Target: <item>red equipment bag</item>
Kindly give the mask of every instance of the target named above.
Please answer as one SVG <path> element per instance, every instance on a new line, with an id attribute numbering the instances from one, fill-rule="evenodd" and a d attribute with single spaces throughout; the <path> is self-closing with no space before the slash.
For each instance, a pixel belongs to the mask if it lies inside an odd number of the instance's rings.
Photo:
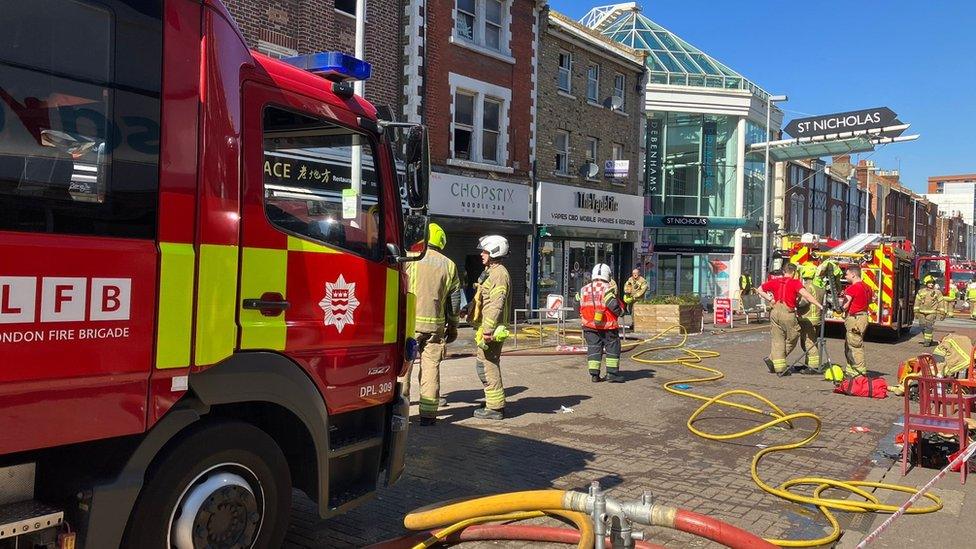
<path id="1" fill-rule="evenodd" d="M 864 375 L 860 375 L 852 378 L 846 378 L 835 387 L 834 392 L 851 396 L 865 397 L 879 399 L 883 399 L 887 397 L 888 387 L 886 380 L 882 377 L 878 377 L 870 378 Z"/>

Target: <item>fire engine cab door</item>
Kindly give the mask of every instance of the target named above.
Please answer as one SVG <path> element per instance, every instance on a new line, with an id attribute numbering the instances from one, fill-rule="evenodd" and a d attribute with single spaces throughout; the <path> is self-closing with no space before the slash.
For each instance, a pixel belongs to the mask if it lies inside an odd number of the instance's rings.
<path id="1" fill-rule="evenodd" d="M 382 181 L 381 170 L 374 169 L 374 152 L 379 147 L 373 137 L 357 129 L 357 118 L 343 108 L 249 82 L 244 87 L 244 175 L 239 320 L 241 349 L 280 351 L 304 367 L 326 397 L 329 411 L 337 413 L 392 400 L 395 383 L 399 274 L 388 261 L 383 225 L 386 205 L 391 203 L 391 182 Z"/>

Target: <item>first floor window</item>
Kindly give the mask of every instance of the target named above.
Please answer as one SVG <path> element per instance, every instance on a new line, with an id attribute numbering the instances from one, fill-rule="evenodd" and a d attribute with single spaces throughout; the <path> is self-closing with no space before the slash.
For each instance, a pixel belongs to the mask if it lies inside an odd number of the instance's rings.
<path id="1" fill-rule="evenodd" d="M 795 194 L 790 197 L 790 219 L 791 231 L 795 233 L 801 233 L 805 232 L 804 228 L 805 208 L 805 201 L 803 195 Z"/>
<path id="2" fill-rule="evenodd" d="M 567 93 L 571 92 L 571 74 L 572 56 L 570 52 L 560 51 L 558 60 L 559 64 L 558 69 L 558 89 Z"/>
<path id="3" fill-rule="evenodd" d="M 500 128 L 500 120 L 501 102 L 491 99 L 485 99 L 484 104 L 484 112 L 482 130 L 482 160 L 488 162 L 497 163 L 499 158 L 498 151 Z"/>
<path id="4" fill-rule="evenodd" d="M 502 19 L 502 2 L 499 0 L 485 0 L 485 16 L 484 39 L 484 45 L 489 48 L 497 51 L 501 49 Z"/>
<path id="5" fill-rule="evenodd" d="M 624 148 L 622 144 L 614 143 L 612 146 L 612 155 L 611 160 L 624 160 Z"/>
<path id="6" fill-rule="evenodd" d="M 599 95 L 599 89 L 600 65 L 590 65 L 587 70 L 587 100 L 597 103 Z"/>
<path id="7" fill-rule="evenodd" d="M 626 79 L 625 75 L 617 73 L 614 78 L 614 97 L 618 100 L 619 110 L 623 110 L 625 106 L 625 91 Z"/>
<path id="8" fill-rule="evenodd" d="M 457 35 L 462 38 L 473 41 L 475 35 L 474 31 L 476 18 L 476 11 L 475 0 L 457 0 L 455 27 Z"/>
<path id="9" fill-rule="evenodd" d="M 454 133 L 453 147 L 454 157 L 458 159 L 471 160 L 471 148 L 474 129 L 474 95 L 459 91 L 455 94 L 454 107 Z"/>
<path id="10" fill-rule="evenodd" d="M 557 131 L 555 138 L 555 172 L 564 175 L 568 174 L 569 140 L 569 133 L 564 131 Z"/>

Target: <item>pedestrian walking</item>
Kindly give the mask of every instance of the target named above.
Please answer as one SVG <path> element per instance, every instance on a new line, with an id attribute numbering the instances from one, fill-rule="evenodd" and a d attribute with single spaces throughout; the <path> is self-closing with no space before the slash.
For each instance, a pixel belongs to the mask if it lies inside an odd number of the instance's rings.
<path id="1" fill-rule="evenodd" d="M 788 262 L 783 268 L 782 276 L 770 276 L 757 291 L 762 298 L 773 303 L 770 313 L 771 331 L 770 354 L 764 360 L 770 372 L 785 375 L 789 374 L 786 359 L 795 347 L 801 334 L 796 313 L 798 297 L 802 297 L 814 306 L 822 309 L 822 303 L 803 287 L 803 283 L 796 278 L 797 266 Z"/>
<path id="2" fill-rule="evenodd" d="M 845 324 L 846 333 L 845 338 L 845 356 L 847 360 L 846 375 L 850 377 L 867 374 L 864 355 L 864 335 L 869 324 L 869 305 L 872 300 L 873 292 L 861 278 L 861 270 L 859 266 L 855 265 L 847 268 L 845 272 L 845 280 L 849 283 L 844 292 L 842 310 L 846 311 Z"/>
<path id="3" fill-rule="evenodd" d="M 476 372 L 484 387 L 485 407 L 474 411 L 474 417 L 485 419 L 499 420 L 504 419 L 505 393 L 500 367 L 500 357 L 503 343 L 509 334 L 508 325 L 511 306 L 511 277 L 500 260 L 509 253 L 508 240 L 498 234 L 481 237 L 478 245 L 485 270 L 480 277 L 469 316 L 469 321 L 476 329 L 475 338 L 478 348 L 476 363 Z"/>
<path id="4" fill-rule="evenodd" d="M 933 340 L 934 325 L 937 319 L 945 316 L 946 304 L 941 293 L 935 286 L 935 277 L 931 274 L 923 276 L 923 286 L 916 294 L 913 308 L 923 333 L 922 345 L 928 347 L 937 345 Z"/>
<path id="5" fill-rule="evenodd" d="M 605 354 L 606 360 L 606 380 L 613 383 L 623 382 L 624 378 L 618 373 L 621 348 L 618 327 L 618 318 L 622 316 L 623 310 L 616 294 L 616 288 L 611 285 L 611 270 L 607 264 L 598 264 L 593 267 L 591 281 L 580 290 L 577 299 L 580 303 L 580 314 L 584 340 L 587 346 L 587 366 L 592 382 L 601 382 L 601 365 Z M 640 274 L 635 269 L 634 274 Z"/>
<path id="6" fill-rule="evenodd" d="M 822 319 L 822 310 L 805 300 L 797 304 L 797 313 L 800 332 L 800 340 L 801 348 L 805 350 L 807 357 L 807 366 L 812 369 L 818 369 L 820 365 L 820 357 L 817 342 L 819 338 Z M 817 276 L 817 266 L 811 263 L 805 263 L 799 270 L 804 287 L 818 302 L 823 303 L 826 291 L 822 282 Z"/>
<path id="7" fill-rule="evenodd" d="M 432 222 L 429 226 L 428 249 L 423 259 L 406 264 L 410 292 L 416 296 L 415 307 L 415 332 L 414 337 L 418 344 L 420 397 L 419 404 L 421 426 L 435 425 L 440 399 L 440 385 L 439 366 L 446 353 L 446 345 L 456 340 L 460 305 L 460 283 L 455 263 L 441 253 L 447 242 L 446 232 L 437 224 Z M 412 364 L 401 380 L 404 395 L 409 399 Z"/>

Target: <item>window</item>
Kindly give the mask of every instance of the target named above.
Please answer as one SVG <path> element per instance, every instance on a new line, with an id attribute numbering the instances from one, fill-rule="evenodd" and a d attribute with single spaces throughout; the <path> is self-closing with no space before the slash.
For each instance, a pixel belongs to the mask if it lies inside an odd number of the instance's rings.
<path id="1" fill-rule="evenodd" d="M 564 131 L 557 131 L 554 144 L 555 151 L 555 173 L 563 175 L 568 175 L 569 141 L 569 133 Z"/>
<path id="2" fill-rule="evenodd" d="M 805 208 L 805 201 L 803 196 L 798 194 L 793 194 L 790 199 L 790 220 L 791 232 L 796 233 L 804 233 L 804 218 L 806 213 Z"/>
<path id="3" fill-rule="evenodd" d="M 283 231 L 307 239 L 342 248 L 366 257 L 377 259 L 383 255 L 379 178 L 374 166 L 372 144 L 366 136 L 323 120 L 269 106 L 264 112 L 264 167 L 265 213 L 272 224 Z M 360 182 L 359 208 L 348 209 L 344 203 L 358 178 Z M 360 160 L 359 164 L 352 164 L 357 155 Z"/>
<path id="4" fill-rule="evenodd" d="M 612 151 L 611 160 L 624 160 L 624 147 L 622 144 L 614 143 L 612 146 Z"/>
<path id="5" fill-rule="evenodd" d="M 482 161 L 496 163 L 498 162 L 498 149 L 500 129 L 500 120 L 501 102 L 491 99 L 485 99 L 484 104 L 484 112 L 482 130 Z"/>
<path id="6" fill-rule="evenodd" d="M 158 189 L 162 55 L 162 14 L 157 2 L 153 8 L 136 1 L 70 2 L 48 0 L 32 2 L 2 2 L 5 32 L 0 33 L 0 230 L 152 239 L 156 234 Z"/>
<path id="7" fill-rule="evenodd" d="M 597 161 L 598 157 L 599 141 L 598 139 L 591 137 L 587 137 L 586 140 L 586 148 L 585 148 L 586 162 L 595 166 L 597 166 L 597 175 L 599 172 L 599 166 Z M 591 176 L 588 172 L 584 177 L 589 180 L 596 180 L 596 174 Z M 593 166 L 586 166 L 590 169 L 593 169 Z"/>
<path id="8" fill-rule="evenodd" d="M 599 97 L 599 89 L 600 65 L 589 65 L 587 71 L 587 99 L 593 102 L 597 102 Z"/>
<path id="9" fill-rule="evenodd" d="M 355 17 L 356 13 L 356 0 L 335 0 L 335 9 L 338 11 L 354 17 Z"/>
<path id="10" fill-rule="evenodd" d="M 508 16 L 508 0 L 456 0 L 455 19 L 455 35 L 459 38 L 477 45 L 497 52 L 508 53 L 508 46 L 505 34 Z"/>
<path id="11" fill-rule="evenodd" d="M 622 74 L 616 73 L 614 79 L 614 89 L 613 96 L 618 99 L 619 106 L 619 110 L 623 110 L 625 106 L 625 96 L 626 76 Z"/>
<path id="12" fill-rule="evenodd" d="M 463 92 L 457 92 L 455 95 L 454 108 L 454 137 L 453 144 L 454 158 L 465 160 L 471 160 L 471 147 L 474 128 L 474 96 Z"/>
<path id="13" fill-rule="evenodd" d="M 836 239 L 842 239 L 845 237 L 844 232 L 844 221 L 842 213 L 842 207 L 839 205 L 833 205 L 831 208 L 831 228 L 830 237 Z"/>
<path id="14" fill-rule="evenodd" d="M 502 2 L 499 0 L 485 0 L 484 46 L 497 51 L 501 49 L 502 21 Z"/>
<path id="15" fill-rule="evenodd" d="M 560 51 L 559 56 L 558 79 L 558 89 L 565 92 L 570 93 L 572 81 L 571 76 L 572 56 L 570 52 Z"/>

